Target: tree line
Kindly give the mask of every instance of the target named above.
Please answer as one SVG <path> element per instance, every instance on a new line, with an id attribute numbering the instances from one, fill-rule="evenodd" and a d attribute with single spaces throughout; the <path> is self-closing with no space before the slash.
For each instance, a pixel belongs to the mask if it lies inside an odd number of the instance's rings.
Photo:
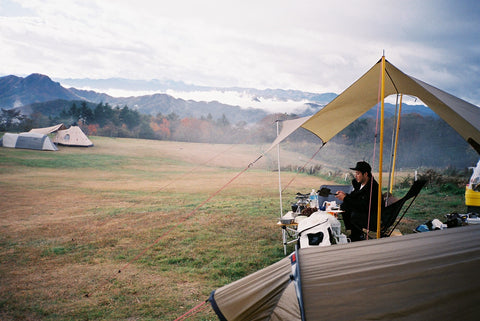
<path id="1" fill-rule="evenodd" d="M 252 126 L 243 121 L 233 124 L 224 113 L 220 118 L 216 119 L 210 114 L 198 118 L 188 117 L 181 118 L 173 112 L 167 115 L 160 114 L 152 115 L 143 114 L 134 109 L 127 106 L 111 106 L 107 103 L 92 104 L 84 101 L 80 103 L 72 102 L 70 106 L 65 108 L 55 115 L 46 116 L 39 112 L 35 112 L 28 116 L 23 115 L 19 109 L 1 109 L 0 116 L 0 132 L 23 132 L 35 128 L 47 127 L 62 123 L 67 126 L 78 125 L 87 135 L 130 138 L 152 139 L 210 143 L 263 143 L 275 138 L 275 131 L 273 127 L 268 128 L 264 126 L 266 120 Z"/>
<path id="2" fill-rule="evenodd" d="M 450 166 L 458 169 L 475 165 L 479 157 L 478 153 L 451 127 L 442 119 L 438 117 L 425 116 L 415 113 L 401 115 L 396 154 L 396 167 L 399 171 L 403 168 L 416 168 L 425 167 L 446 168 Z M 326 162 L 332 162 L 332 158 L 336 157 L 336 163 L 344 167 L 348 167 L 352 160 L 373 160 L 373 151 L 377 151 L 374 159 L 379 160 L 379 137 L 377 120 L 373 118 L 359 118 L 345 128 L 329 141 L 325 148 L 327 153 L 320 153 L 318 158 Z M 385 169 L 390 167 L 389 162 L 394 151 L 394 134 L 396 127 L 396 117 L 387 117 L 384 123 L 384 155 Z M 303 133 L 303 140 L 310 140 L 310 144 L 304 144 L 292 143 L 293 148 L 308 155 L 308 150 L 312 150 L 311 143 L 315 141 L 310 133 Z"/>
<path id="3" fill-rule="evenodd" d="M 297 118 L 296 114 L 270 114 L 256 124 L 248 124 L 244 122 L 232 123 L 225 114 L 216 120 L 209 114 L 198 118 L 190 117 L 180 118 L 176 113 L 151 115 L 143 114 L 125 105 L 112 107 L 107 103 L 94 104 L 85 102 L 73 103 L 55 116 L 45 116 L 38 112 L 25 117 L 18 109 L 0 110 L 0 131 L 22 132 L 34 128 L 47 127 L 62 123 L 67 126 L 77 124 L 87 135 L 100 136 L 210 143 L 230 143 L 269 144 L 276 138 L 276 121 Z M 452 166 L 456 167 L 471 166 L 478 160 L 478 154 L 446 123 L 440 118 L 411 113 L 402 116 L 398 143 L 397 162 L 398 166 L 413 167 L 427 166 L 440 167 Z M 340 163 L 343 157 L 349 164 L 351 159 L 369 159 L 375 143 L 377 125 L 375 118 L 359 118 L 336 135 L 326 146 L 334 145 Z M 307 131 L 300 129 L 288 137 L 286 147 L 310 156 L 320 143 L 318 138 Z M 394 117 L 385 119 L 385 144 L 389 146 L 391 134 L 396 126 Z M 326 161 L 333 159 L 330 153 Z M 350 154 L 353 149 L 355 154 Z"/>

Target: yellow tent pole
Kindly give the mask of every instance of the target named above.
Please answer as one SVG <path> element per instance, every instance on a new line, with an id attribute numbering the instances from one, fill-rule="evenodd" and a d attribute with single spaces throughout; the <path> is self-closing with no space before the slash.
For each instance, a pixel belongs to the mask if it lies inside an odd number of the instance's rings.
<path id="1" fill-rule="evenodd" d="M 392 166 L 391 172 L 390 189 L 389 188 L 390 193 L 393 193 L 393 185 L 395 168 L 396 156 L 397 149 L 398 143 L 398 137 L 400 125 L 402 102 L 403 95 L 401 93 L 400 95 L 399 109 L 398 112 L 397 123 L 395 136 L 394 151 Z"/>
<path id="2" fill-rule="evenodd" d="M 381 111 L 380 132 L 380 136 L 379 159 L 379 178 L 378 182 L 379 186 L 378 191 L 378 200 L 377 207 L 378 205 L 377 218 L 377 229 L 376 236 L 378 240 L 380 238 L 381 224 L 381 218 L 382 196 L 382 179 L 383 165 L 382 167 L 383 161 L 383 150 L 384 128 L 384 109 L 385 87 L 385 56 L 382 56 L 381 65 Z"/>

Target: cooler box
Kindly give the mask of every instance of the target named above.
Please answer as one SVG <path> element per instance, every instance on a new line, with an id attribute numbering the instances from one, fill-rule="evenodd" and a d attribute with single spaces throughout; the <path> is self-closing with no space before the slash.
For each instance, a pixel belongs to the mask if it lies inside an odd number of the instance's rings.
<path id="1" fill-rule="evenodd" d="M 480 214 L 480 192 L 475 191 L 468 187 L 467 186 L 465 193 L 465 203 L 467 206 L 467 210 L 468 212 L 472 212 Z"/>
<path id="2" fill-rule="evenodd" d="M 465 203 L 467 207 L 468 212 L 472 212 L 475 213 L 480 214 L 480 159 L 474 169 L 473 167 L 473 173 L 466 187 L 465 196 Z"/>

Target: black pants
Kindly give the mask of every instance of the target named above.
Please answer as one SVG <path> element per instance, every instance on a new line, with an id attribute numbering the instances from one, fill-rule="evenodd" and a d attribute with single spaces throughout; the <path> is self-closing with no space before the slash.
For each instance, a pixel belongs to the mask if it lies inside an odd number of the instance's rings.
<path id="1" fill-rule="evenodd" d="M 367 226 L 367 221 L 368 217 L 360 213 L 352 212 L 344 212 L 342 215 L 346 231 L 347 230 L 351 230 L 350 239 L 353 242 L 363 240 L 365 239 L 363 231 L 363 228 Z"/>

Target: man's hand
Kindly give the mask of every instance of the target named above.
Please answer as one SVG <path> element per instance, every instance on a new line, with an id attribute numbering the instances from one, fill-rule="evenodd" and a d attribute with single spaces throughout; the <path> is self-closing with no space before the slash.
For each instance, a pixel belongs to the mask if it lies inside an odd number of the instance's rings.
<path id="1" fill-rule="evenodd" d="M 342 191 L 337 191 L 335 195 L 335 197 L 342 201 L 343 201 L 346 195 L 346 193 Z"/>

